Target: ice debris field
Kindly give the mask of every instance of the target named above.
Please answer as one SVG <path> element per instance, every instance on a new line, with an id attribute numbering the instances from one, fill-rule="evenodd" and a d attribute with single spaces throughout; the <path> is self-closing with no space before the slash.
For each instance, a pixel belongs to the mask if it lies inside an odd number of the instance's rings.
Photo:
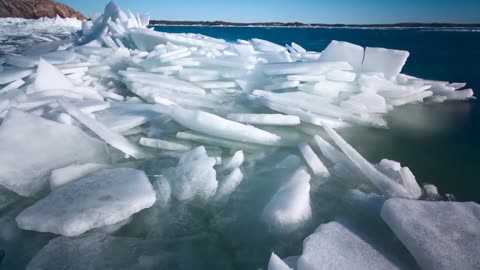
<path id="1" fill-rule="evenodd" d="M 196 34 L 176 34 L 156 32 L 148 28 L 149 16 L 125 13 L 111 2 L 102 14 L 83 22 L 59 19 L 34 21 L 1 19 L 3 40 L 23 42 L 22 51 L 14 51 L 19 46 L 2 47 L 3 63 L 0 67 L 0 267 L 7 269 L 222 269 L 314 270 L 322 269 L 480 269 L 480 208 L 478 204 L 447 201 L 433 185 L 424 185 L 405 164 L 392 160 L 368 161 L 340 135 L 353 125 L 388 129 L 384 116 L 397 107 L 410 103 L 473 99 L 473 90 L 465 88 L 466 84 L 421 79 L 400 73 L 410 53 L 404 51 L 364 47 L 334 40 L 323 52 L 309 52 L 296 43 L 283 46 L 259 39 L 230 42 Z"/>

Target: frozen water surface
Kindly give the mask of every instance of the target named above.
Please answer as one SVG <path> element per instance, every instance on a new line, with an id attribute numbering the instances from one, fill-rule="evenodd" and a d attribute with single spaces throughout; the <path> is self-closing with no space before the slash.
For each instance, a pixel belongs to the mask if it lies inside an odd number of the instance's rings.
<path id="1" fill-rule="evenodd" d="M 386 156 L 373 160 L 356 141 L 367 135 L 375 143 L 375 130 L 389 128 L 389 117 L 413 103 L 440 103 L 474 98 L 466 83 L 426 80 L 401 73 L 409 55 L 408 51 L 369 47 L 333 40 L 323 52 L 308 51 L 296 43 L 284 46 L 261 39 L 228 41 L 198 34 L 177 34 L 156 32 L 148 28 L 149 16 L 132 14 L 110 2 L 103 13 L 85 22 L 67 19 L 20 20 L 0 19 L 0 118 L 0 255 L 0 267 L 12 269 L 365 269 L 478 269 L 479 223 L 478 205 L 473 203 L 440 202 L 448 198 L 434 186 L 415 176 L 414 164 L 403 164 Z M 421 112 L 409 119 L 423 117 Z M 447 102 L 438 106 L 456 106 Z"/>

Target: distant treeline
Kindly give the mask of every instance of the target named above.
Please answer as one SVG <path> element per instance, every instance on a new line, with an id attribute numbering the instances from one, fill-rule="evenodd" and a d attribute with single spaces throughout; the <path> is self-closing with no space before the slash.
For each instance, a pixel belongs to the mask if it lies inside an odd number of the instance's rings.
<path id="1" fill-rule="evenodd" d="M 465 24 L 443 23 L 408 23 L 386 24 L 321 24 L 317 23 L 309 24 L 297 22 L 282 23 L 280 22 L 268 22 L 246 23 L 240 23 L 220 21 L 177 21 L 155 20 L 151 20 L 150 23 L 152 25 L 174 25 L 191 26 L 195 25 L 208 26 L 254 26 L 277 27 L 368 27 L 376 28 L 381 27 L 387 27 L 398 28 L 402 27 L 413 28 L 447 28 L 445 27 L 454 28 L 480 28 L 480 24 Z"/>

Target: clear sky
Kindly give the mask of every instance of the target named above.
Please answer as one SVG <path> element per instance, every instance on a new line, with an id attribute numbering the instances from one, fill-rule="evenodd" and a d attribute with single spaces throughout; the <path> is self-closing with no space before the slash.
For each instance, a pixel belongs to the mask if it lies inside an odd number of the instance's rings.
<path id="1" fill-rule="evenodd" d="M 151 14 L 152 19 L 173 20 L 219 20 L 235 22 L 269 22 L 273 21 L 284 22 L 327 23 L 366 23 L 435 22 L 480 23 L 480 0 L 115 0 L 122 9 L 140 13 L 147 12 Z M 93 13 L 103 12 L 103 8 L 110 0 L 57 0 L 78 10 L 88 17 Z"/>

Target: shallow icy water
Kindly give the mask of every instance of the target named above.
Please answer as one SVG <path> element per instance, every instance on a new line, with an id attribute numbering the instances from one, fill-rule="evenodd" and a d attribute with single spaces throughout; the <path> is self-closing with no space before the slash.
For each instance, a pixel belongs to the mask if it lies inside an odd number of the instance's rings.
<path id="1" fill-rule="evenodd" d="M 441 191 L 452 194 L 460 201 L 472 200 L 480 203 L 480 185 L 477 168 L 480 162 L 480 105 L 477 99 L 466 102 L 453 102 L 445 104 L 415 104 L 397 108 L 388 116 L 389 130 L 368 129 L 362 128 L 361 132 L 355 133 L 347 131 L 343 133 L 365 155 L 372 160 L 380 160 L 383 156 L 409 164 L 420 182 L 427 182 L 437 185 Z M 282 44 L 286 44 L 295 41 L 309 50 L 321 51 L 333 40 L 342 40 L 365 46 L 374 46 L 408 50 L 411 54 L 404 68 L 405 74 L 413 74 L 423 78 L 456 81 L 466 81 L 479 96 L 480 90 L 480 70 L 477 65 L 480 61 L 480 31 L 442 31 L 402 29 L 404 30 L 295 28 L 220 27 L 155 26 L 155 30 L 176 33 L 190 32 L 203 34 L 228 40 L 247 39 L 258 37 Z"/>

